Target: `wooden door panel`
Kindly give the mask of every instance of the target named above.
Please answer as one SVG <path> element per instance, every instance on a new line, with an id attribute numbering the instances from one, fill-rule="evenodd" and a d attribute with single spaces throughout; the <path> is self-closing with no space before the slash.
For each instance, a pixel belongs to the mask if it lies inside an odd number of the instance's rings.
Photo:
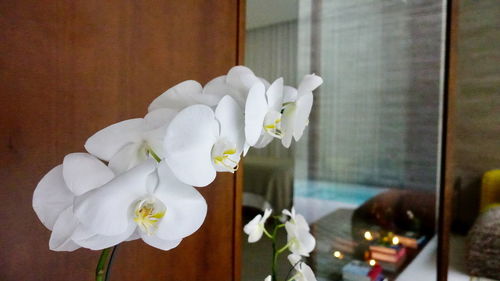
<path id="1" fill-rule="evenodd" d="M 1 160 L 0 219 L 2 226 L 0 233 L 0 280 L 69 280 L 92 280 L 99 253 L 83 249 L 71 253 L 53 252 L 48 249 L 49 232 L 41 225 L 31 207 L 32 192 L 40 178 L 53 167 L 61 162 L 66 153 L 82 151 L 85 140 L 96 131 L 115 122 L 144 115 L 150 102 L 165 90 L 183 80 L 192 79 L 204 82 L 225 72 L 238 61 L 238 23 L 239 1 L 226 0 L 156 1 L 60 1 L 17 0 L 13 1 L 0 1 L 0 154 Z M 232 280 L 235 273 L 233 265 L 239 247 L 234 247 L 235 228 L 238 218 L 234 175 L 220 173 L 216 182 L 209 187 L 199 189 L 208 201 L 208 216 L 202 228 L 194 235 L 184 240 L 178 248 L 164 253 L 138 241 L 123 244 L 120 248 L 113 269 L 113 280 Z"/>

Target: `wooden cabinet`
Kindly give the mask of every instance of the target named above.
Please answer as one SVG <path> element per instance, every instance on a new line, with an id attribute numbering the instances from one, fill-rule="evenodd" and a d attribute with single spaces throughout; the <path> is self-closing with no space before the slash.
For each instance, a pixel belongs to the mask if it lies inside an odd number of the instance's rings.
<path id="1" fill-rule="evenodd" d="M 92 280 L 99 253 L 81 249 L 71 253 L 53 252 L 48 249 L 49 233 L 38 220 L 31 206 L 32 194 L 37 183 L 46 172 L 61 162 L 65 154 L 84 150 L 83 145 L 87 137 L 103 127 L 121 120 L 144 116 L 148 103 L 165 90 L 183 80 L 194 79 L 204 83 L 216 76 L 223 74 L 241 58 L 241 22 L 242 4 L 237 0 L 141 1 L 114 0 L 104 1 L 51 1 L 18 0 L 0 2 L 0 155 L 1 159 L 0 178 L 1 185 L 0 194 L 0 280 Z M 185 239 L 178 248 L 164 253 L 139 241 L 125 243 L 118 249 L 111 280 L 170 280 L 174 281 L 239 279 L 239 253 L 240 209 L 236 175 L 224 173 L 209 187 L 199 189 L 208 201 L 208 216 L 202 228 L 195 234 Z"/>

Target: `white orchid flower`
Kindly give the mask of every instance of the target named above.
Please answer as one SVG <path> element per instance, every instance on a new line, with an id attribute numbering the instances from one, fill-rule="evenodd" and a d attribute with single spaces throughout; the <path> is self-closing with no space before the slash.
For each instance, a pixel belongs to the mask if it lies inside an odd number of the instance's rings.
<path id="1" fill-rule="evenodd" d="M 302 215 L 296 213 L 293 207 L 291 212 L 287 210 L 283 210 L 283 214 L 290 216 L 290 220 L 285 223 L 285 228 L 287 232 L 287 239 L 290 251 L 295 254 L 303 256 L 309 256 L 309 253 L 313 251 L 315 247 L 316 242 L 314 236 L 310 233 L 310 229 L 305 219 Z"/>
<path id="2" fill-rule="evenodd" d="M 270 275 L 268 276 L 263 280 L 266 281 L 272 281 L 272 276 Z"/>
<path id="3" fill-rule="evenodd" d="M 281 125 L 281 112 L 283 100 L 283 79 L 279 78 L 271 84 L 267 90 L 264 84 L 260 82 L 256 82 L 249 91 L 245 107 L 245 133 L 246 141 L 249 146 L 260 147 L 264 147 L 274 138 L 282 138 Z"/>
<path id="4" fill-rule="evenodd" d="M 228 95 L 234 98 L 241 108 L 245 107 L 246 100 L 250 89 L 255 83 L 260 81 L 269 87 L 269 83 L 263 79 L 257 76 L 248 68 L 244 66 L 235 66 L 230 69 L 226 75 L 215 78 L 206 84 L 203 90 L 204 95 L 221 97 Z"/>
<path id="5" fill-rule="evenodd" d="M 120 173 L 125 171 L 152 157 L 159 158 L 163 158 L 163 139 L 165 135 L 167 125 L 177 112 L 173 110 L 164 108 L 156 110 L 146 115 L 145 118 L 137 118 L 123 121 L 109 126 L 97 132 L 86 141 L 85 147 L 88 152 L 109 163 L 109 167 L 116 173 Z"/>
<path id="6" fill-rule="evenodd" d="M 303 134 L 305 128 L 309 122 L 309 116 L 312 108 L 313 100 L 313 96 L 312 92 L 323 83 L 322 78 L 313 74 L 305 76 L 299 85 L 298 90 L 288 86 L 284 87 L 284 91 L 283 110 L 281 126 L 282 138 L 281 137 L 282 143 L 287 149 L 290 145 L 293 137 L 297 142 Z"/>
<path id="7" fill-rule="evenodd" d="M 189 106 L 197 104 L 202 104 L 210 106 L 215 106 L 223 96 L 213 95 L 206 93 L 202 93 L 203 89 L 199 83 L 193 80 L 188 80 L 183 82 L 182 82 L 169 89 L 155 99 L 149 106 L 148 111 L 151 112 L 159 109 L 166 108 L 179 111 Z"/>
<path id="8" fill-rule="evenodd" d="M 248 241 L 250 243 L 254 243 L 260 240 L 265 230 L 265 224 L 267 220 L 270 216 L 272 212 L 272 209 L 266 209 L 264 213 L 264 215 L 259 214 L 248 223 L 244 226 L 244 231 L 248 236 L 249 234 Z"/>
<path id="9" fill-rule="evenodd" d="M 294 276 L 288 280 L 301 281 L 317 281 L 317 280 L 314 273 L 310 267 L 302 261 L 300 255 L 290 254 L 288 257 L 288 259 L 291 264 L 294 268 L 296 272 Z"/>
<path id="10" fill-rule="evenodd" d="M 104 237 L 126 237 L 120 241 L 116 240 L 116 245 L 129 237 L 140 237 L 146 243 L 154 247 L 164 250 L 168 250 L 177 246 L 183 238 L 195 232 L 202 224 L 206 216 L 207 208 L 205 200 L 197 190 L 177 180 L 168 167 L 164 162 L 157 164 L 155 160 L 149 159 L 126 172 L 119 175 L 111 181 L 76 198 L 74 205 L 74 213 L 79 222 L 91 232 Z"/>
<path id="11" fill-rule="evenodd" d="M 170 123 L 164 141 L 165 160 L 179 180 L 191 185 L 199 187 L 208 185 L 214 180 L 217 172 L 234 172 L 237 168 L 244 142 L 243 123 L 243 111 L 232 97 L 226 95 L 219 103 L 214 112 L 211 108 L 205 105 L 193 105 L 181 111 Z"/>
<path id="12" fill-rule="evenodd" d="M 97 248 L 105 248 L 113 245 L 113 240 L 123 240 L 128 238 L 128 236 L 120 237 L 100 237 L 83 226 L 79 222 L 73 214 L 73 202 L 75 197 L 101 186 L 105 184 L 114 178 L 114 173 L 103 163 L 93 156 L 85 153 L 72 153 L 65 157 L 62 165 L 58 165 L 45 175 L 36 187 L 33 197 L 33 207 L 40 220 L 52 233 L 49 242 L 49 249 L 56 251 L 73 251 L 81 246 L 92 249 Z M 85 232 L 85 236 L 80 234 Z"/>

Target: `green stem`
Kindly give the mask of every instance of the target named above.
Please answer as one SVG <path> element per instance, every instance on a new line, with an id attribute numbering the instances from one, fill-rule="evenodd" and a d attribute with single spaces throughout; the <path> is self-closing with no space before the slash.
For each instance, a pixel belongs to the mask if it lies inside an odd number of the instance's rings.
<path id="1" fill-rule="evenodd" d="M 272 235 L 264 228 L 266 227 L 263 227 L 263 231 L 264 233 L 268 238 L 273 239 Z"/>
<path id="2" fill-rule="evenodd" d="M 288 243 L 283 247 L 276 252 L 276 257 L 282 253 L 289 248 L 292 243 L 292 241 L 291 241 Z"/>
<path id="3" fill-rule="evenodd" d="M 105 266 L 108 260 L 108 258 L 110 254 L 113 249 L 113 247 L 109 247 L 111 248 L 107 248 L 102 251 L 96 268 L 96 281 L 104 281 L 105 279 L 106 272 L 109 267 L 109 264 L 105 269 Z"/>
<path id="4" fill-rule="evenodd" d="M 147 150 L 150 155 L 158 162 L 161 162 L 161 158 L 150 148 Z"/>
<path id="5" fill-rule="evenodd" d="M 276 231 L 276 227 L 274 233 L 273 231 L 272 240 L 272 249 L 273 253 L 272 264 L 272 281 L 277 281 L 276 268 L 276 235 L 275 237 Z"/>
<path id="6" fill-rule="evenodd" d="M 273 258 L 272 263 L 272 281 L 277 281 L 277 272 L 276 274 L 277 268 L 277 260 L 279 255 L 289 247 L 289 243 L 284 247 L 278 250 L 277 251 L 276 243 L 276 239 L 277 233 L 279 229 L 285 227 L 285 224 L 280 224 L 276 225 L 276 223 L 273 232 L 272 236 L 269 233 L 265 234 L 269 236 L 272 241 Z M 277 222 L 278 221 L 280 220 L 275 218 Z"/>

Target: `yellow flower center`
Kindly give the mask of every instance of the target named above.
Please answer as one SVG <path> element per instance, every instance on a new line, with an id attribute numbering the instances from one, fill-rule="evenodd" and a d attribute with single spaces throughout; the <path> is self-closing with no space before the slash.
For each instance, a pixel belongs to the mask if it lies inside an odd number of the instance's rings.
<path id="1" fill-rule="evenodd" d="M 212 160 L 214 165 L 221 170 L 231 172 L 235 172 L 238 168 L 238 163 L 237 161 L 239 158 L 237 154 L 236 146 L 230 141 L 225 138 L 221 138 L 216 142 L 212 148 L 211 155 Z"/>
<path id="2" fill-rule="evenodd" d="M 238 168 L 238 163 L 228 157 L 235 154 L 237 150 L 233 149 L 229 149 L 224 151 L 220 155 L 216 155 L 213 157 L 213 161 L 216 165 L 220 165 L 224 166 L 227 170 L 233 172 L 237 170 Z"/>
<path id="3" fill-rule="evenodd" d="M 165 208 L 161 208 L 154 200 L 149 199 L 143 200 L 139 202 L 135 210 L 135 215 L 134 220 L 140 228 L 141 230 L 145 232 L 149 235 L 153 234 L 157 227 L 158 222 L 163 218 L 166 212 Z"/>
<path id="4" fill-rule="evenodd" d="M 268 112 L 265 118 L 263 126 L 264 130 L 270 135 L 276 138 L 282 139 L 281 122 L 281 113 L 279 113 L 275 111 L 270 111 L 272 112 Z"/>

